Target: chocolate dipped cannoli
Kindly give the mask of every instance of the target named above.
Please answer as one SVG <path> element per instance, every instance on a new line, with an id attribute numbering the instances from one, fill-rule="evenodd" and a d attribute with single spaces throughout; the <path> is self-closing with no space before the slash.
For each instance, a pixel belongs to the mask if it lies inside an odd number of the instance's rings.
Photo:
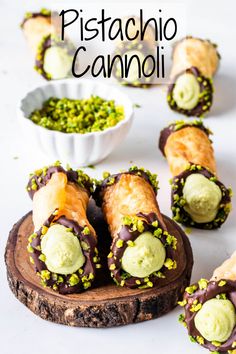
<path id="1" fill-rule="evenodd" d="M 155 51 L 155 34 L 153 29 L 151 25 L 148 25 L 142 39 L 139 32 L 140 24 L 140 20 L 138 17 L 134 17 L 135 25 L 129 26 L 126 30 L 125 27 L 126 22 L 129 18 L 122 19 L 123 31 L 124 33 L 128 32 L 128 37 L 133 40 L 117 41 L 116 48 L 113 57 L 118 56 L 122 58 L 123 63 L 127 62 L 128 64 L 130 61 L 129 69 L 127 77 L 125 77 L 125 71 L 124 69 L 125 65 L 123 65 L 123 71 L 120 61 L 116 59 L 114 62 L 115 64 L 113 67 L 113 76 L 123 85 L 138 87 L 142 87 L 144 88 L 154 80 L 151 74 L 153 69 L 153 63 L 149 60 L 145 60 L 146 57 L 151 54 L 154 55 Z M 139 78 L 139 67 L 138 60 L 140 64 L 141 69 L 144 61 L 145 61 L 144 70 L 145 76 L 141 73 Z"/>
<path id="2" fill-rule="evenodd" d="M 58 15 L 46 9 L 42 9 L 40 12 L 32 13 L 27 13 L 21 25 L 21 27 L 32 51 L 35 56 L 35 68 L 46 80 L 67 78 L 66 77 L 71 76 L 71 70 L 73 58 L 75 51 L 74 45 L 73 45 L 68 38 L 61 42 L 60 35 L 60 24 Z"/>
<path id="3" fill-rule="evenodd" d="M 104 215 L 109 227 L 112 239 L 111 251 L 108 256 L 108 266 L 111 272 L 111 276 L 118 285 L 133 288 L 148 288 L 157 285 L 160 278 L 168 277 L 169 272 L 179 267 L 176 261 L 176 251 L 177 239 L 168 233 L 156 200 L 157 184 L 156 176 L 145 170 L 132 167 L 127 172 L 123 172 L 113 175 L 107 176 L 96 191 L 96 199 L 101 204 Z"/>
<path id="4" fill-rule="evenodd" d="M 206 229 L 214 229 L 220 227 L 226 220 L 231 208 L 231 190 L 226 188 L 218 179 L 216 173 L 216 164 L 212 144 L 210 137 L 211 131 L 205 127 L 201 121 L 193 121 L 189 122 L 183 121 L 176 121 L 160 132 L 159 147 L 164 156 L 166 157 L 173 175 L 171 203 L 174 220 L 185 225 Z"/>
<path id="5" fill-rule="evenodd" d="M 198 38 L 186 37 L 176 43 L 172 54 L 173 63 L 170 76 L 171 81 L 172 81 L 168 88 L 167 100 L 170 107 L 173 110 L 188 116 L 195 116 L 202 117 L 210 110 L 213 100 L 213 93 L 214 89 L 212 79 L 218 67 L 220 58 L 216 45 L 207 40 L 203 40 Z"/>
<path id="6" fill-rule="evenodd" d="M 98 253 L 96 248 L 97 240 L 96 234 L 86 217 L 86 212 L 90 195 L 93 190 L 93 184 L 89 177 L 80 170 L 74 170 L 70 169 L 66 170 L 57 163 L 55 165 L 38 170 L 31 176 L 27 186 L 28 192 L 33 201 L 33 216 L 34 232 L 29 238 L 28 250 L 30 254 L 30 260 L 34 265 L 37 273 L 41 279 L 41 285 L 50 287 L 62 294 L 73 293 L 77 293 L 84 289 L 89 288 L 95 276 L 95 270 L 100 267 L 99 262 Z"/>
<path id="7" fill-rule="evenodd" d="M 236 343 L 236 266 L 236 251 L 234 254 L 219 267 L 214 272 L 210 281 L 203 279 L 196 283 L 185 289 L 184 298 L 179 304 L 185 308 L 185 315 L 180 315 L 180 320 L 187 328 L 191 341 L 196 342 L 215 353 L 235 353 Z"/>

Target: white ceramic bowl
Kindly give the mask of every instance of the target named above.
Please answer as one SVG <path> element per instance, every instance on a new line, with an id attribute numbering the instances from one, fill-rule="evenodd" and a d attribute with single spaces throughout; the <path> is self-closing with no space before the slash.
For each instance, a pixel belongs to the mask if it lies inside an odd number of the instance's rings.
<path id="1" fill-rule="evenodd" d="M 34 139 L 41 150 L 51 158 L 60 160 L 78 166 L 85 166 L 91 164 L 95 164 L 107 157 L 112 151 L 126 136 L 131 126 L 133 115 L 133 105 L 129 98 L 120 90 L 110 85 L 99 83 L 97 81 L 83 79 L 83 80 L 70 79 L 52 82 L 38 87 L 27 93 L 25 97 L 21 100 L 17 110 L 17 114 L 24 132 L 30 137 Z M 46 129 L 34 123 L 28 118 L 31 112 L 42 107 L 43 102 L 52 96 L 61 98 L 65 97 L 73 99 L 88 98 L 92 95 L 97 95 L 107 100 L 114 99 L 116 104 L 124 106 L 125 118 L 115 126 L 99 132 L 93 132 L 84 134 L 74 133 L 65 133 Z"/>

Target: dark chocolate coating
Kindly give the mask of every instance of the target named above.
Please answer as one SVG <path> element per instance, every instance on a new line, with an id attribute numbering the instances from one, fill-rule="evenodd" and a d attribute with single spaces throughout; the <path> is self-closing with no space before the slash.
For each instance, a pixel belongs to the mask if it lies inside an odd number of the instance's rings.
<path id="1" fill-rule="evenodd" d="M 168 88 L 167 100 L 170 108 L 175 111 L 183 114 L 190 117 L 193 116 L 201 117 L 205 115 L 210 109 L 213 101 L 213 93 L 214 89 L 213 87 L 212 80 L 206 77 L 204 77 L 196 67 L 192 67 L 180 73 L 174 78 L 174 82 L 169 85 Z M 185 73 L 189 73 L 195 76 L 199 82 L 201 98 L 199 96 L 199 100 L 196 106 L 192 109 L 188 110 L 178 107 L 173 97 L 173 92 L 175 85 L 175 83 L 178 77 Z"/>
<path id="2" fill-rule="evenodd" d="M 69 281 L 70 275 L 63 275 L 59 274 L 63 280 L 59 283 L 53 279 L 52 272 L 49 280 L 45 280 L 45 285 L 51 287 L 56 284 L 59 293 L 64 294 L 77 293 L 83 291 L 83 285 L 82 278 L 87 277 L 92 274 L 92 279 L 88 279 L 90 283 L 95 277 L 96 269 L 96 265 L 93 258 L 97 256 L 95 251 L 97 243 L 95 237 L 91 234 L 86 235 L 83 233 L 83 229 L 78 223 L 63 216 L 57 219 L 55 215 L 51 215 L 48 219 L 44 224 L 44 226 L 49 227 L 53 224 L 59 224 L 71 229 L 72 229 L 73 234 L 77 236 L 80 242 L 85 242 L 88 246 L 88 250 L 83 250 L 83 254 L 85 258 L 85 264 L 80 268 L 84 271 L 80 275 L 79 271 L 73 273 L 77 275 L 80 280 L 78 284 L 74 286 L 70 286 Z M 46 263 L 39 259 L 41 252 L 38 248 L 40 246 L 42 237 L 42 228 L 36 232 L 36 236 L 30 244 L 33 249 L 33 253 L 30 254 L 34 261 L 35 269 L 36 272 L 40 272 L 47 269 Z"/>
<path id="3" fill-rule="evenodd" d="M 173 178 L 172 187 L 171 199 L 171 203 L 173 215 L 175 220 L 187 226 L 193 226 L 200 229 L 215 229 L 220 227 L 224 223 L 227 218 L 230 211 L 229 206 L 231 202 L 230 190 L 225 187 L 223 183 L 218 180 L 214 174 L 207 169 L 201 166 L 190 163 L 190 167 Z M 180 199 L 183 195 L 183 190 L 184 184 L 188 176 L 194 173 L 202 174 L 202 175 L 209 179 L 216 179 L 214 182 L 220 189 L 222 193 L 222 197 L 219 208 L 216 218 L 212 221 L 207 223 L 198 223 L 192 220 L 191 216 L 185 211 L 183 205 L 180 204 Z M 178 219 L 175 218 L 178 216 Z"/>
<path id="4" fill-rule="evenodd" d="M 236 281 L 226 280 L 222 279 L 227 283 L 221 287 L 219 284 L 222 280 L 218 281 L 210 281 L 208 284 L 206 289 L 200 290 L 197 282 L 196 284 L 197 290 L 193 294 L 189 294 L 185 291 L 184 298 L 187 302 L 185 306 L 185 323 L 186 323 L 189 335 L 196 339 L 197 336 L 202 336 L 195 326 L 194 319 L 197 313 L 190 310 L 194 301 L 196 300 L 203 305 L 207 301 L 214 298 L 218 295 L 222 294 L 226 294 L 227 299 L 231 301 L 236 309 Z M 212 351 L 223 353 L 227 353 L 228 350 L 233 350 L 232 344 L 236 341 L 236 326 L 233 330 L 231 335 L 228 340 L 221 344 L 221 346 L 215 346 L 210 342 L 204 338 L 204 344 L 200 344 L 204 347 Z"/>
<path id="5" fill-rule="evenodd" d="M 49 34 L 43 38 L 41 43 L 39 45 L 38 52 L 36 56 L 35 63 L 35 69 L 47 80 L 51 80 L 50 73 L 45 72 L 44 67 L 44 60 L 45 54 L 48 48 L 55 47 L 55 46 L 60 47 L 66 50 L 68 55 L 72 58 L 73 58 L 75 52 L 75 48 L 73 44 L 68 40 L 66 39 L 63 41 L 61 41 L 58 36 L 58 38 Z M 68 76 L 72 76 L 72 73 L 68 73 Z"/>
<path id="6" fill-rule="evenodd" d="M 48 14 L 40 12 L 37 12 L 31 13 L 29 17 L 24 17 L 24 18 L 20 25 L 21 27 L 22 28 L 23 28 L 25 23 L 30 19 L 39 17 L 43 17 L 48 18 L 46 17 L 51 17 L 52 13 L 51 12 L 51 10 Z"/>
<path id="7" fill-rule="evenodd" d="M 81 187 L 81 185 L 78 180 L 79 176 L 77 171 L 71 169 L 67 170 L 66 170 L 61 166 L 51 166 L 46 169 L 45 173 L 42 171 L 39 175 L 35 174 L 31 176 L 27 185 L 27 190 L 31 199 L 33 199 L 34 194 L 41 188 L 45 186 L 50 179 L 54 172 L 55 173 L 60 172 L 66 174 L 68 181 L 77 184 Z M 93 187 L 93 185 L 89 178 L 86 180 L 84 177 L 83 182 L 83 187 L 88 191 L 89 195 Z M 34 180 L 37 187 L 36 191 L 32 189 L 32 180 Z"/>

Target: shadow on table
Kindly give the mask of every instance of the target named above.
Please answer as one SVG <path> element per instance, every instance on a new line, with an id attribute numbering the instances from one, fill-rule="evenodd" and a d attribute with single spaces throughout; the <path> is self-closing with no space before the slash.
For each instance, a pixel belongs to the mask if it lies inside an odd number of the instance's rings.
<path id="1" fill-rule="evenodd" d="M 215 89 L 214 96 L 214 101 L 211 113 L 215 116 L 222 115 L 233 110 L 234 109 L 236 109 L 235 91 L 236 89 L 236 77 L 230 76 L 223 74 L 218 73 L 220 74 L 216 74 L 216 76 L 214 79 L 214 85 Z"/>

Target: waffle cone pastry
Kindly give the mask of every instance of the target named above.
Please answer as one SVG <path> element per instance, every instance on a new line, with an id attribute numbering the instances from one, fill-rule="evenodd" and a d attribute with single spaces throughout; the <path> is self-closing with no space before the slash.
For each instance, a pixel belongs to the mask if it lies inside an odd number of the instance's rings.
<path id="1" fill-rule="evenodd" d="M 75 52 L 75 48 L 68 38 L 63 41 L 60 40 L 60 33 L 61 25 L 59 19 L 58 14 L 46 9 L 42 9 L 40 12 L 30 13 L 26 13 L 25 17 L 22 22 L 21 27 L 25 37 L 35 57 L 35 70 L 47 80 L 54 79 L 60 79 L 65 78 L 71 75 L 71 70 L 74 52 Z"/>
<path id="2" fill-rule="evenodd" d="M 108 257 L 108 265 L 115 283 L 132 288 L 148 288 L 158 284 L 160 278 L 168 277 L 169 273 L 178 267 L 176 260 L 177 257 L 176 238 L 168 233 L 157 203 L 156 198 L 157 185 L 156 176 L 147 171 L 133 167 L 128 171 L 113 175 L 107 177 L 97 189 L 96 193 L 98 202 L 101 204 L 104 215 L 109 227 L 112 239 L 111 251 Z"/>
<path id="3" fill-rule="evenodd" d="M 231 201 L 231 191 L 228 189 L 218 180 L 216 172 L 216 165 L 212 143 L 210 139 L 210 130 L 205 127 L 201 121 L 195 121 L 189 122 L 181 121 L 177 121 L 161 131 L 159 142 L 159 147 L 169 164 L 170 169 L 173 176 L 172 185 L 172 208 L 174 219 L 179 222 L 189 226 L 193 226 L 198 228 L 211 229 L 217 228 L 224 223 L 230 211 Z"/>
<path id="4" fill-rule="evenodd" d="M 172 82 L 169 86 L 167 100 L 171 109 L 188 116 L 195 116 L 202 117 L 210 110 L 213 100 L 213 84 L 212 79 L 218 68 L 220 57 L 217 50 L 217 46 L 208 40 L 205 40 L 188 36 L 177 42 L 173 50 L 172 58 L 173 62 L 170 77 Z"/>
<path id="5" fill-rule="evenodd" d="M 71 169 L 65 170 L 58 164 L 36 171 L 30 178 L 27 188 L 30 196 L 33 200 L 33 214 L 34 232 L 29 238 L 28 250 L 30 254 L 30 260 L 34 264 L 36 272 L 40 276 L 42 285 L 51 287 L 62 294 L 79 292 L 90 287 L 95 277 L 95 270 L 98 265 L 97 248 L 96 250 L 97 239 L 95 231 L 87 219 L 86 212 L 89 200 L 93 187 L 89 177 L 81 171 L 75 171 Z"/>
<path id="6" fill-rule="evenodd" d="M 198 343 L 212 352 L 221 353 L 229 353 L 234 354 L 236 346 L 236 251 L 233 255 L 214 271 L 211 280 L 201 279 L 196 283 L 186 288 L 183 300 L 180 304 L 185 310 L 185 314 L 180 316 L 180 320 L 187 328 L 191 340 Z"/>

